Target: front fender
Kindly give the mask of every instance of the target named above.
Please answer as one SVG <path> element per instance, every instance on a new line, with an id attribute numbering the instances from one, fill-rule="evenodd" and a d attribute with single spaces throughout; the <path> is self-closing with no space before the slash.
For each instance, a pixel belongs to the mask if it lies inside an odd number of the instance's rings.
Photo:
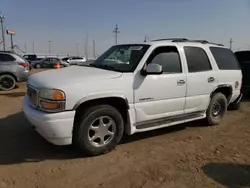
<path id="1" fill-rule="evenodd" d="M 104 94 L 99 94 L 89 95 L 85 97 L 84 97 L 77 102 L 73 107 L 73 110 L 75 110 L 83 103 L 88 101 L 97 99 L 110 98 L 114 97 L 119 98 L 121 98 L 125 100 L 128 106 L 129 109 L 128 101 L 126 97 L 122 94 L 116 93 L 102 93 Z"/>

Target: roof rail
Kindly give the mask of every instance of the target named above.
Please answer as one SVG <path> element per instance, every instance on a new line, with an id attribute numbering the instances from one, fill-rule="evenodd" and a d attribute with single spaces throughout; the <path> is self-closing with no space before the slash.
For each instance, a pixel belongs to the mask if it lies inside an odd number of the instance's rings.
<path id="1" fill-rule="evenodd" d="M 160 39 L 152 40 L 152 42 L 162 41 L 167 40 L 171 40 L 172 42 L 176 41 L 174 42 L 179 41 L 188 41 L 188 39 L 184 38 L 168 38 L 164 39 Z"/>
<path id="2" fill-rule="evenodd" d="M 221 46 L 225 46 L 223 44 L 219 44 L 210 42 L 206 40 L 186 40 L 182 41 L 171 41 L 174 42 L 196 42 L 204 44 L 211 44 Z"/>
<path id="3" fill-rule="evenodd" d="M 213 43 L 206 40 L 190 40 L 190 42 L 199 42 L 203 44 L 211 44 L 221 46 L 225 46 L 223 44 Z"/>

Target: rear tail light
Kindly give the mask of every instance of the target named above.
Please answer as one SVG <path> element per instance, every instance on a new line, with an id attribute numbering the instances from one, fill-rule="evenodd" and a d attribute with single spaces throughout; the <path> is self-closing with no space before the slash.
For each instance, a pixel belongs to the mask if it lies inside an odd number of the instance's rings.
<path id="1" fill-rule="evenodd" d="M 18 64 L 24 67 L 24 68 L 29 69 L 29 63 L 20 63 Z"/>

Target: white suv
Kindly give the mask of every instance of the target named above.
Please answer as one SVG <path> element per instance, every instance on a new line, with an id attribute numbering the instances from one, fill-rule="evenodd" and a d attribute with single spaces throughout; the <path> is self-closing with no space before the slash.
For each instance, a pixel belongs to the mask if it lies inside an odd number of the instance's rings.
<path id="1" fill-rule="evenodd" d="M 237 61 L 232 51 L 218 44 L 210 43 L 206 41 L 193 41 L 185 39 L 163 39 L 148 43 L 116 45 L 110 48 L 93 63 L 87 66 L 79 67 L 74 66 L 59 70 L 46 71 L 32 75 L 28 81 L 28 91 L 23 103 L 23 110 L 27 118 L 38 132 L 51 143 L 58 145 L 68 145 L 73 144 L 89 155 L 99 155 L 110 151 L 115 148 L 120 141 L 124 132 L 129 135 L 139 132 L 143 132 L 201 119 L 206 119 L 208 125 L 216 125 L 220 123 L 230 104 L 234 108 L 238 108 L 242 96 L 240 91 L 242 79 L 242 74 Z"/>

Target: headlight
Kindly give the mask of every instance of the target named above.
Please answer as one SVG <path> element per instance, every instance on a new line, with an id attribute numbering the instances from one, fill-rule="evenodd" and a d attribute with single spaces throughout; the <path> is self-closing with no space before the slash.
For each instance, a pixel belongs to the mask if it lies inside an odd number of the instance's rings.
<path id="1" fill-rule="evenodd" d="M 40 98 L 52 100 L 59 101 L 65 100 L 65 94 L 64 92 L 60 90 L 50 89 L 41 89 L 39 92 L 39 96 Z"/>
<path id="2" fill-rule="evenodd" d="M 39 107 L 43 110 L 50 112 L 57 112 L 64 111 L 65 107 L 65 98 L 66 100 L 65 94 L 63 91 L 54 89 L 41 89 L 39 92 Z"/>

